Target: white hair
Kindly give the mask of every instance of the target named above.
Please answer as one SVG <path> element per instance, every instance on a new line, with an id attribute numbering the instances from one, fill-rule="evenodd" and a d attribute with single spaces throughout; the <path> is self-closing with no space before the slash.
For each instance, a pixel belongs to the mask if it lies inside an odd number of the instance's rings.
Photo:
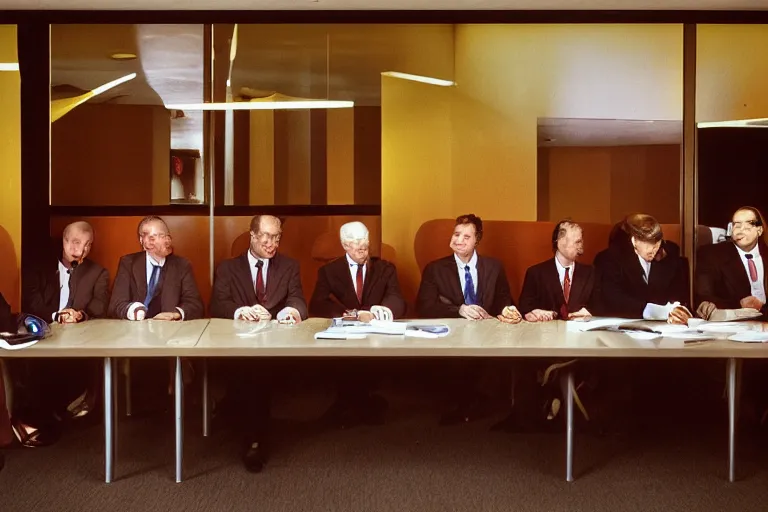
<path id="1" fill-rule="evenodd" d="M 369 232 L 366 226 L 362 222 L 356 221 L 355 222 L 345 223 L 340 229 L 340 238 L 342 243 L 357 240 L 369 240 Z"/>

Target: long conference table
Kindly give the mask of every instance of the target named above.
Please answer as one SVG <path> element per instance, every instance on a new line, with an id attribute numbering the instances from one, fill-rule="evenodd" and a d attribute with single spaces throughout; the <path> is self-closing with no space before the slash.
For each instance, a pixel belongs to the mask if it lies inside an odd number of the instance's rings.
<path id="1" fill-rule="evenodd" d="M 473 357 L 508 358 L 531 357 L 558 358 L 714 358 L 727 360 L 726 370 L 729 424 L 728 443 L 728 480 L 735 481 L 735 446 L 740 364 L 742 359 L 768 357 L 768 348 L 761 343 L 742 343 L 719 339 L 690 343 L 668 338 L 639 342 L 622 333 L 602 331 L 576 332 L 566 329 L 566 322 L 503 324 L 494 319 L 472 322 L 461 319 L 419 320 L 418 324 L 439 323 L 448 324 L 451 330 L 447 336 L 432 339 L 408 337 L 401 335 L 369 335 L 364 339 L 316 340 L 313 335 L 331 325 L 329 319 L 311 318 L 297 325 L 282 325 L 275 322 L 256 324 L 241 321 L 218 319 L 177 322 L 155 321 L 93 320 L 78 324 L 53 326 L 51 335 L 33 346 L 19 350 L 2 352 L 1 357 L 70 357 L 103 359 L 105 453 L 105 481 L 110 484 L 114 477 L 116 442 L 116 358 L 175 357 L 175 462 L 176 482 L 182 482 L 184 389 L 182 374 L 182 358 L 245 357 L 417 357 Z M 573 481 L 573 457 L 574 375 L 567 369 L 565 392 L 566 418 L 566 481 Z M 209 428 L 208 371 L 204 363 L 203 380 L 203 432 L 207 437 Z M 752 329 L 763 330 L 763 324 L 752 322 Z"/>

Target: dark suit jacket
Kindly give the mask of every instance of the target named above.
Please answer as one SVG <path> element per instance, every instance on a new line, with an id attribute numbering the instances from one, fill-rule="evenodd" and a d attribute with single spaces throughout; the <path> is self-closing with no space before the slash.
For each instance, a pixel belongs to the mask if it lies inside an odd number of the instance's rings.
<path id="1" fill-rule="evenodd" d="M 109 303 L 109 276 L 107 270 L 87 258 L 70 275 L 69 287 L 70 291 L 66 307 L 84 312 L 87 318 L 101 318 L 106 317 Z M 52 315 L 59 310 L 60 289 L 57 260 L 52 260 L 45 267 L 37 269 L 29 274 L 24 281 L 24 298 L 23 311 L 40 317 L 49 322 L 52 321 Z"/>
<path id="2" fill-rule="evenodd" d="M 317 282 L 310 303 L 310 311 L 312 316 L 328 318 L 333 318 L 342 316 L 345 310 L 355 309 L 362 310 L 370 310 L 371 306 L 378 305 L 388 307 L 392 312 L 395 319 L 403 317 L 406 311 L 406 305 L 400 290 L 395 266 L 389 262 L 376 258 L 370 258 L 367 264 L 362 296 L 362 304 L 358 301 L 351 275 L 349 263 L 345 255 L 319 268 Z"/>
<path id="3" fill-rule="evenodd" d="M 695 277 L 695 293 L 697 306 L 704 301 L 713 302 L 719 309 L 735 309 L 740 308 L 740 300 L 752 294 L 748 276 L 737 249 L 734 243 L 730 241 L 704 246 L 698 252 L 698 259 Z M 759 244 L 764 270 L 764 285 L 768 292 L 768 248 L 760 239 Z M 768 307 L 764 306 L 761 311 L 766 314 Z"/>
<path id="4" fill-rule="evenodd" d="M 459 317 L 458 311 L 464 300 L 456 262 L 453 253 L 450 256 L 433 261 L 425 267 L 417 297 L 417 311 L 420 318 L 444 318 Z M 505 272 L 501 262 L 493 258 L 478 255 L 478 273 L 477 294 L 478 304 L 491 315 L 499 315 L 505 306 L 514 305 Z"/>
<path id="5" fill-rule="evenodd" d="M 594 263 L 601 280 L 601 301 L 602 311 L 595 314 L 632 318 L 641 318 L 646 304 L 651 303 L 664 305 L 668 302 L 679 302 L 687 307 L 689 302 L 688 260 L 680 256 L 679 245 L 665 240 L 664 247 L 667 254 L 663 259 L 652 263 L 648 283 L 643 279 L 644 271 L 630 242 L 626 240 L 623 244 L 613 244 L 596 256 Z"/>
<path id="6" fill-rule="evenodd" d="M 153 299 L 148 311 L 147 319 L 161 312 L 175 312 L 177 307 L 183 309 L 185 321 L 204 317 L 204 308 L 188 259 L 172 254 L 166 258 Z M 124 256 L 120 260 L 109 306 L 109 316 L 113 318 L 125 319 L 130 305 L 135 302 L 144 302 L 147 292 L 146 252 L 142 251 Z"/>
<path id="7" fill-rule="evenodd" d="M 0 374 L 0 448 L 9 445 L 13 440 L 13 434 L 10 419 L 6 402 L 6 393 L 4 380 Z M 0 292 L 0 331 L 16 332 L 9 304 Z"/>
<path id="8" fill-rule="evenodd" d="M 217 268 L 212 293 L 210 309 L 212 317 L 233 319 L 237 308 L 259 304 L 253 284 L 247 253 L 245 251 L 241 256 L 223 261 Z M 285 307 L 292 307 L 298 310 L 302 319 L 306 319 L 308 315 L 306 302 L 302 290 L 299 265 L 298 261 L 278 253 L 269 262 L 264 302 L 262 306 L 274 317 Z"/>
<path id="9" fill-rule="evenodd" d="M 524 315 L 535 309 L 539 309 L 559 313 L 561 308 L 565 301 L 555 260 L 552 258 L 527 269 L 520 298 L 519 310 Z M 599 294 L 599 281 L 596 270 L 592 266 L 576 262 L 571 280 L 571 288 L 568 306 L 568 312 L 575 312 L 585 308 L 595 315 L 600 308 L 597 304 Z"/>

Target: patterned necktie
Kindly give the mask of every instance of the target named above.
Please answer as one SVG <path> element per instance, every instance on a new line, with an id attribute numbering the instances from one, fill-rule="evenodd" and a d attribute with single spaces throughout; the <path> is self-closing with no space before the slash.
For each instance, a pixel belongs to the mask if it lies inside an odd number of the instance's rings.
<path id="1" fill-rule="evenodd" d="M 757 282 L 758 278 L 758 275 L 755 263 L 752 254 L 745 254 L 745 258 L 747 258 L 748 264 L 749 275 L 752 282 Z"/>
<path id="2" fill-rule="evenodd" d="M 570 269 L 569 267 L 565 268 L 565 273 L 563 281 L 563 290 L 564 302 L 561 307 L 560 314 L 561 319 L 567 320 L 568 316 L 568 304 L 570 295 L 571 287 L 571 282 L 569 273 Z"/>
<path id="3" fill-rule="evenodd" d="M 465 277 L 464 300 L 465 305 L 475 305 L 477 302 L 473 281 L 469 265 L 464 266 L 465 272 Z"/>
<path id="4" fill-rule="evenodd" d="M 147 294 L 144 301 L 144 306 L 148 308 L 150 303 L 153 298 L 155 294 L 156 289 L 161 266 L 152 264 L 152 271 L 148 285 L 147 290 Z"/>
<path id="5" fill-rule="evenodd" d="M 257 275 L 256 280 L 254 284 L 255 291 L 259 304 L 263 304 L 265 300 L 265 290 L 263 276 L 263 266 L 264 264 L 262 260 L 258 260 L 256 264 L 257 271 Z"/>
<path id="6" fill-rule="evenodd" d="M 359 264 L 357 265 L 356 280 L 356 292 L 358 301 L 362 306 L 363 288 L 364 284 L 363 273 L 363 265 Z"/>

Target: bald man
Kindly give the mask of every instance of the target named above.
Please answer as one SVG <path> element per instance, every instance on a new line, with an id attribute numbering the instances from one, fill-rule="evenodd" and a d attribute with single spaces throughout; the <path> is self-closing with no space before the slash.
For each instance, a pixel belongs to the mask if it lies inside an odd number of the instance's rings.
<path id="1" fill-rule="evenodd" d="M 69 224 L 63 231 L 61 252 L 47 264 L 25 275 L 23 290 L 23 311 L 53 322 L 66 323 L 80 322 L 93 318 L 101 318 L 106 316 L 109 299 L 109 276 L 107 270 L 88 258 L 94 238 L 93 228 L 86 222 L 80 221 Z"/>

